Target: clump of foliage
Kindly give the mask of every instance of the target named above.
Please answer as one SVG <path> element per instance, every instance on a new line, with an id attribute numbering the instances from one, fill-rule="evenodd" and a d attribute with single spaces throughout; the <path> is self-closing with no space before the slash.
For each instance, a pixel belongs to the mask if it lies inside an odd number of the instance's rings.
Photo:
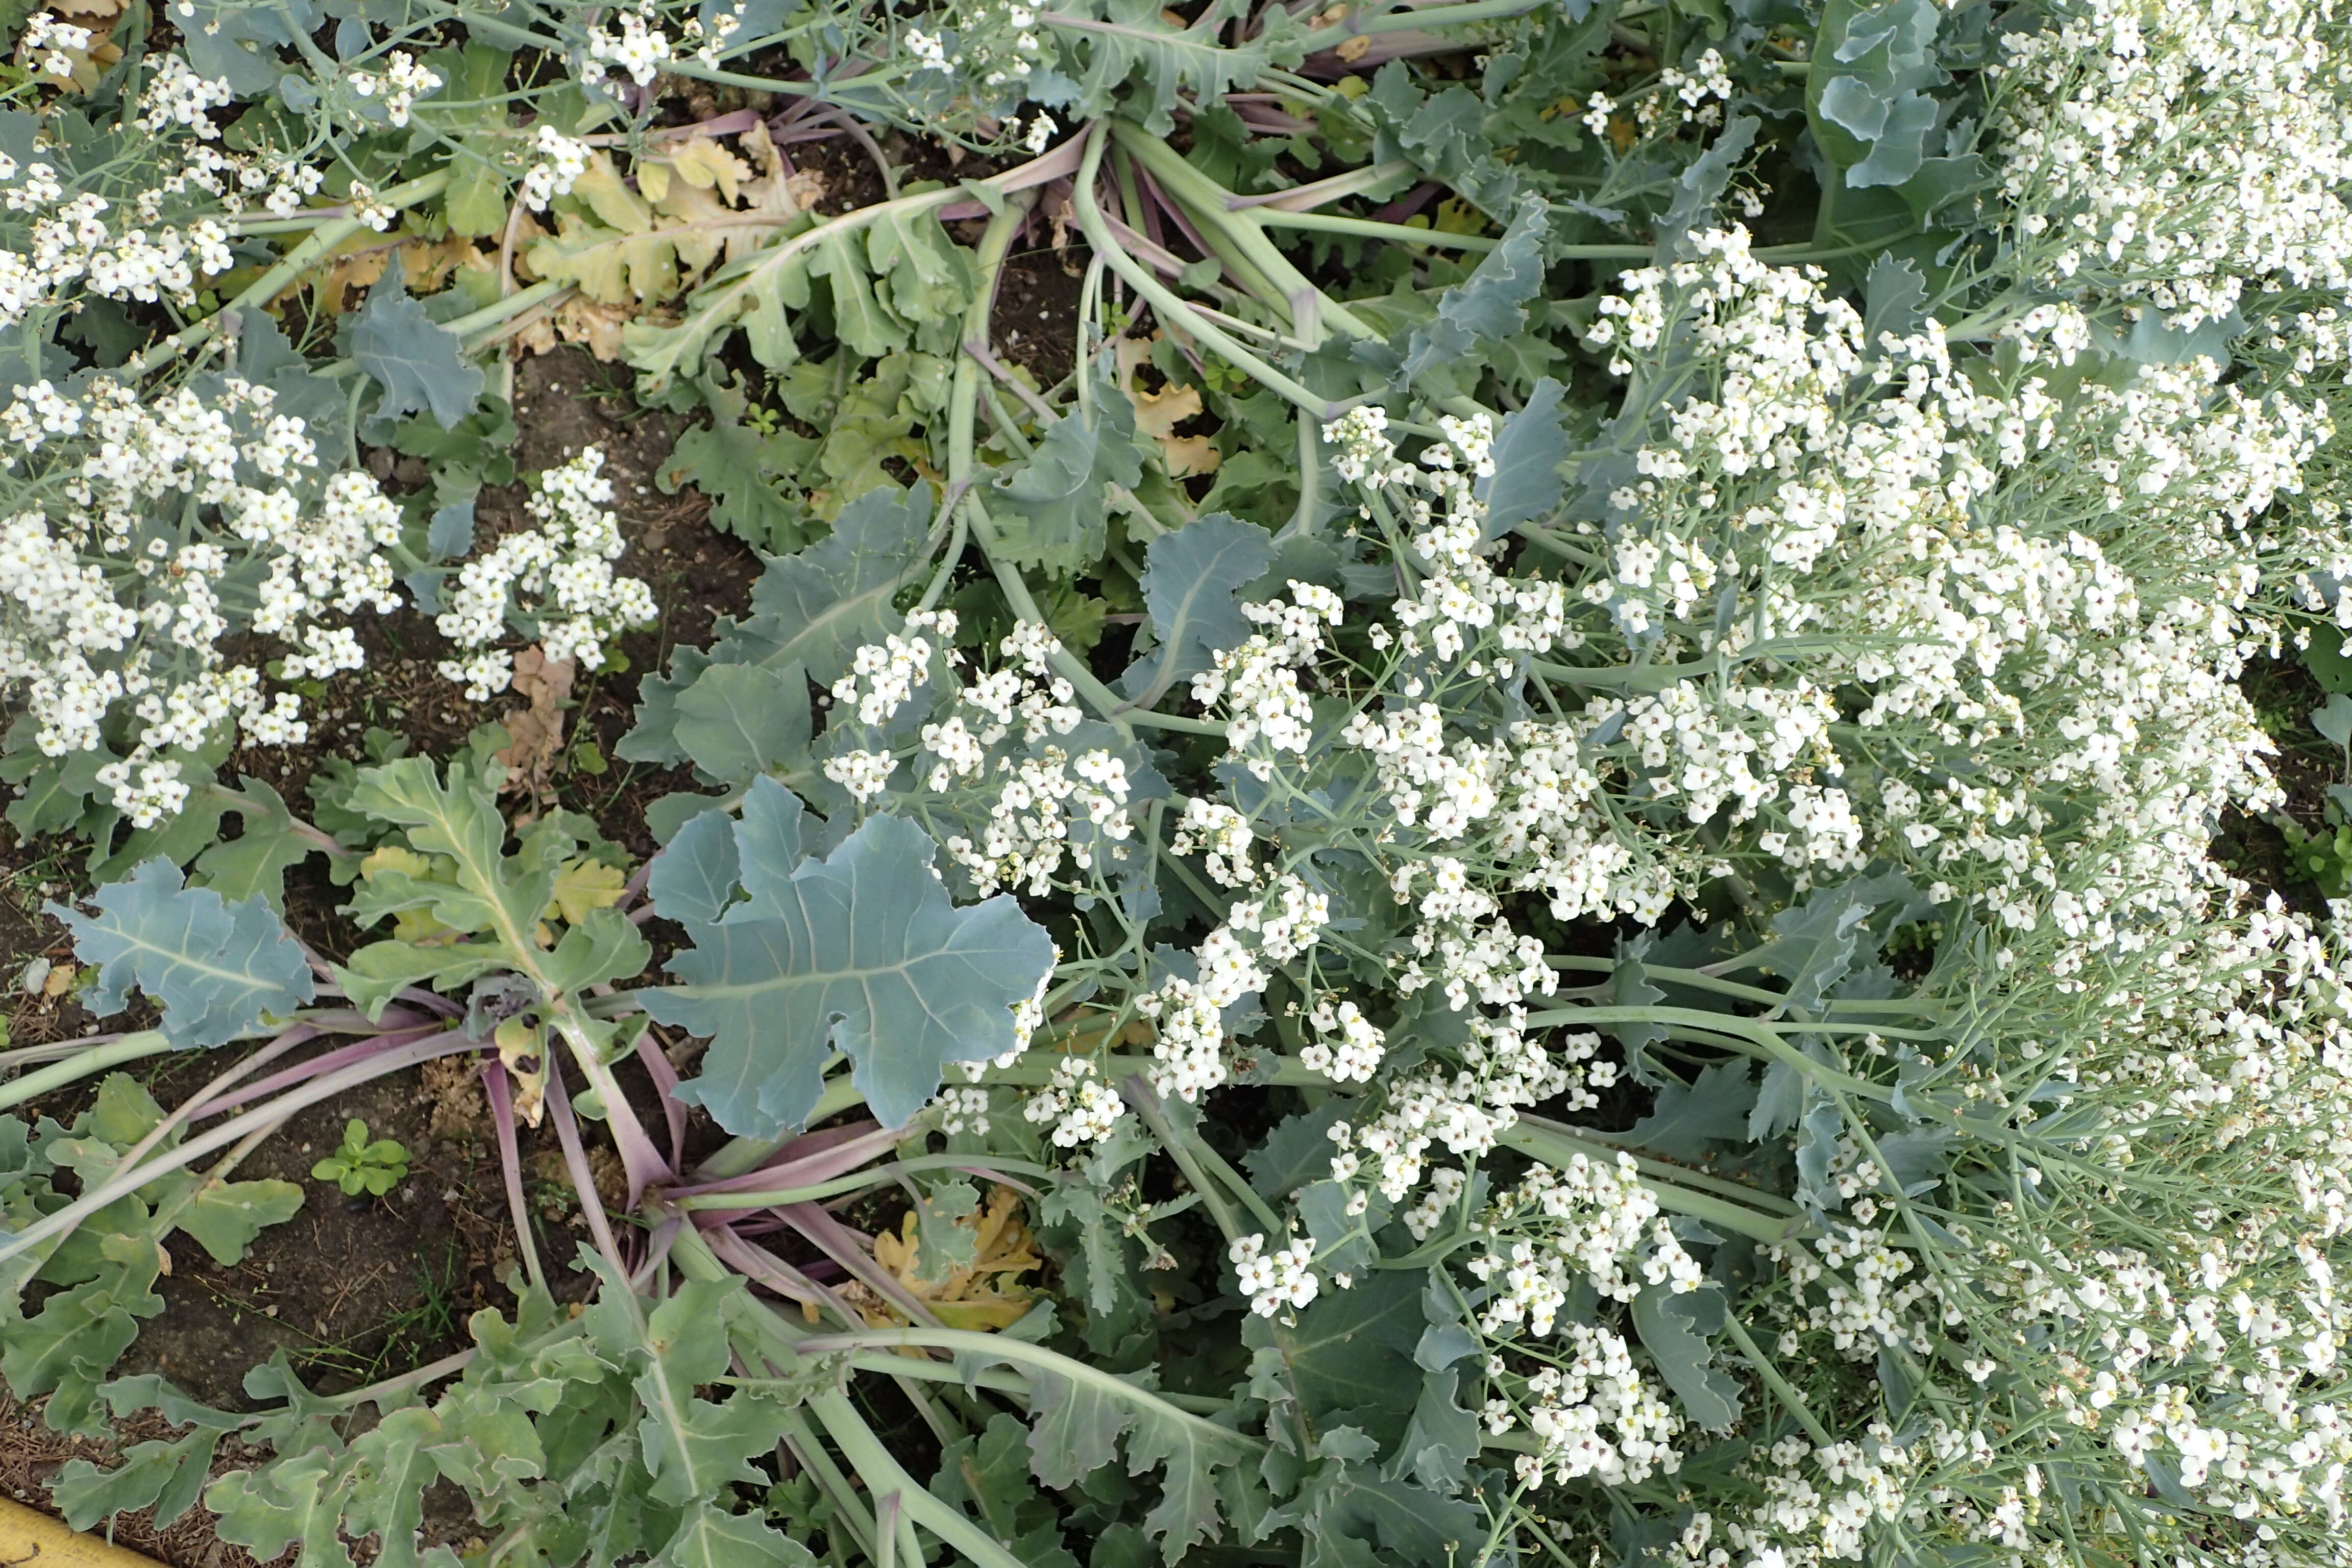
<path id="1" fill-rule="evenodd" d="M 2293 647 L 2325 681 L 2352 619 L 2352 527 L 2336 428 L 2352 280 L 2352 36 L 2327 5 L 2122 0 L 1471 0 L 1409 8 L 750 0 L 633 7 L 189 4 L 28 20 L 0 123 L 1 672 L 14 826 L 82 845 L 89 883 L 64 920 L 101 1012 L 144 994 L 155 1028 L 5 1052 L 0 1108 L 97 1079 L 78 1121 L 0 1117 L 0 1375 L 67 1432 L 152 1408 L 185 1432 L 58 1479 L 69 1520 L 205 1506 L 257 1556 L 394 1563 L 1502 1565 L 2334 1564 L 2346 1522 L 2352 1005 L 2342 931 L 2244 885 L 2208 853 L 2220 820 L 2282 800 L 2242 673 Z M 289 1115 L 439 1057 L 479 1068 L 522 1267 L 451 1358 L 333 1394 L 265 1364 L 235 1413 L 111 1369 L 149 1317 L 174 1233 L 233 1260 L 301 1196 L 230 1174 Z M 748 612 L 642 677 L 621 761 L 678 770 L 641 863 L 575 812 L 504 810 L 521 746 L 332 759 L 301 809 L 236 771 L 241 747 L 304 743 L 318 683 L 365 666 L 364 616 L 424 612 L 474 700 L 528 683 L 535 713 L 652 610 L 595 450 L 528 477 L 527 527 L 477 542 L 477 492 L 516 481 L 503 358 L 515 339 L 583 342 L 691 427 L 658 475 L 762 554 Z M 1059 383 L 1010 360 L 996 306 L 1018 247 L 1068 257 L 1078 317 Z M 539 1255 L 520 1127 L 551 1128 L 590 1236 L 575 1259 Z M 289 869 L 346 888 L 350 942 L 314 952 L 280 919 Z M 877 197 L 835 212 L 793 150 L 836 134 L 877 166 Z M 116 1067 L 193 1050 L 229 1064 L 167 1112 Z M 425 1538 L 425 1490 L 447 1482 L 473 1510 L 467 1553 Z M 968 178 L 915 180 L 873 128 L 949 146 Z M 356 1121 L 334 1180 L 394 1182 Z M 208 1477 L 226 1435 L 267 1458 Z M 660 1032 L 705 1043 L 684 1082 Z"/>

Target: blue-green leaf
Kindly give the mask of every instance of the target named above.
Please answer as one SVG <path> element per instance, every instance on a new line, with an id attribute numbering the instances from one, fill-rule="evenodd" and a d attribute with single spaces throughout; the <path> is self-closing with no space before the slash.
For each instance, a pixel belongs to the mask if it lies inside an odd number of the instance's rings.
<path id="1" fill-rule="evenodd" d="M 785 666 L 781 671 L 755 664 L 719 664 L 709 668 L 677 699 L 676 737 L 678 748 L 704 776 L 719 784 L 740 784 L 756 773 L 779 770 L 793 763 L 806 763 L 813 721 L 805 677 L 798 666 Z"/>
<path id="2" fill-rule="evenodd" d="M 1634 1299 L 1632 1314 L 1637 1332 L 1657 1363 L 1661 1373 L 1695 1424 L 1712 1432 L 1727 1432 L 1738 1422 L 1740 1389 L 1736 1380 L 1712 1364 L 1712 1352 L 1707 1336 L 1720 1328 L 1726 1308 L 1720 1291 L 1711 1287 L 1678 1294 L 1664 1284 L 1645 1287 Z"/>
<path id="3" fill-rule="evenodd" d="M 698 1501 L 685 1515 L 679 1529 L 648 1568 L 812 1568 L 817 1560 L 804 1547 L 750 1515 L 731 1513 L 711 1501 Z"/>
<path id="4" fill-rule="evenodd" d="M 1565 485 L 1561 468 L 1570 452 L 1560 416 L 1564 388 L 1557 380 L 1547 376 L 1538 382 L 1522 408 L 1506 416 L 1495 438 L 1491 454 L 1496 472 L 1479 482 L 1479 493 L 1488 508 L 1482 526 L 1486 538 L 1496 539 L 1521 524 L 1547 517 L 1559 507 Z"/>
<path id="5" fill-rule="evenodd" d="M 702 1076 L 679 1090 L 737 1135 L 772 1136 L 801 1122 L 820 1094 L 822 1066 L 835 1048 L 846 1054 L 873 1113 L 887 1125 L 901 1125 L 935 1094 L 945 1063 L 998 1056 L 1014 1046 L 1012 1004 L 1031 995 L 1053 964 L 1053 943 L 1008 896 L 957 909 L 931 868 L 935 846 L 918 826 L 891 816 L 871 818 L 824 859 L 789 864 L 761 847 L 761 828 L 784 817 L 782 787 L 765 778 L 755 782 L 737 838 L 736 879 L 748 896 L 713 920 L 683 920 L 696 945 L 669 963 L 680 984 L 644 994 L 654 1017 L 712 1039 Z M 671 886 L 696 886 L 688 908 L 655 906 L 665 917 L 709 910 L 708 884 L 682 877 Z"/>
<path id="6" fill-rule="evenodd" d="M 258 895 L 230 904 L 211 889 L 186 888 L 177 867 L 160 856 L 141 865 L 128 879 L 100 887 L 91 899 L 100 912 L 93 918 L 52 902 L 46 909 L 71 930 L 79 957 L 100 965 L 100 978 L 88 995 L 89 1005 L 101 1016 L 120 1010 L 132 984 L 163 1007 L 162 1029 L 174 1048 L 218 1046 L 254 1030 L 267 1016 L 286 1016 L 314 996 L 313 978 L 300 950 Z"/>
<path id="7" fill-rule="evenodd" d="M 427 410 L 445 429 L 454 427 L 472 413 L 484 384 L 483 370 L 466 360 L 458 335 L 434 321 L 406 290 L 402 265 L 395 255 L 353 321 L 349 337 L 352 359 L 383 388 L 376 416 L 381 419 Z"/>
<path id="8" fill-rule="evenodd" d="M 1113 484 L 1130 489 L 1140 480 L 1141 459 L 1134 443 L 1134 411 L 1124 394 L 1106 384 L 1096 386 L 1091 424 L 1075 413 L 1052 425 L 1025 463 L 995 481 L 990 513 L 999 536 L 992 553 L 1023 565 L 1038 566 L 1057 576 L 1070 576 L 1099 561 L 1106 544 L 1106 488 Z"/>
<path id="9" fill-rule="evenodd" d="M 1210 666 L 1212 654 L 1239 646 L 1249 635 L 1249 624 L 1240 610 L 1236 594 L 1263 576 L 1274 563 L 1275 549 L 1265 529 L 1222 513 L 1207 515 L 1150 542 L 1140 584 L 1160 649 L 1137 660 L 1121 679 L 1127 695 L 1152 697 Z"/>
<path id="10" fill-rule="evenodd" d="M 1404 381 L 1475 355 L 1481 345 L 1511 338 L 1527 328 L 1527 305 L 1541 292 L 1547 267 L 1547 244 L 1552 229 L 1549 205 L 1538 196 L 1523 196 L 1499 244 L 1482 259 L 1470 277 L 1440 296 L 1434 319 L 1412 332 L 1395 374 Z M 1376 361 L 1386 357 L 1376 345 L 1363 345 Z"/>
<path id="11" fill-rule="evenodd" d="M 919 562 L 930 521 L 930 490 L 919 485 L 911 490 L 877 489 L 861 494 L 843 510 L 829 538 L 796 555 L 772 561 L 752 593 L 751 617 L 712 650 L 713 663 L 753 661 L 775 669 L 797 663 L 819 684 L 830 686 L 846 671 L 858 646 L 877 641 L 895 622 L 890 600 L 898 585 Z"/>
<path id="12" fill-rule="evenodd" d="M 53 1498 L 71 1529 L 85 1531 L 117 1514 L 154 1506 L 153 1521 L 158 1528 L 168 1526 L 194 1502 L 207 1477 L 207 1468 L 221 1435 L 217 1429 L 201 1428 L 175 1440 L 142 1442 L 126 1450 L 121 1466 L 103 1471 L 84 1458 L 69 1460 L 54 1482 Z"/>

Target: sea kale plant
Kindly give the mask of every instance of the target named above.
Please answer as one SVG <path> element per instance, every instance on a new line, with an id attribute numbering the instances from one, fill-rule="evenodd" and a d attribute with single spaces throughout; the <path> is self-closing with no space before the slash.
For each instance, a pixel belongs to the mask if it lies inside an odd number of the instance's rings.
<path id="1" fill-rule="evenodd" d="M 223 1540 L 299 1564 L 1173 1565 L 2310 1568 L 2343 1562 L 2351 1460 L 2352 1003 L 2340 903 L 2291 904 L 2216 858 L 2219 829 L 2284 798 L 2246 674 L 2352 629 L 2352 489 L 2332 419 L 2352 334 L 2352 28 L 2326 0 L 1474 0 L 1423 5 L 803 0 L 610 6 L 464 0 L 79 1 L 25 16 L 0 116 L 0 685 L 13 846 L 68 845 L 85 880 L 56 904 L 102 1015 L 143 994 L 152 1026 L 5 1052 L 0 1121 L 0 1376 L 69 1434 L 152 1410 L 175 1432 L 57 1478 L 68 1521 L 210 1509 Z M 306 1195 L 236 1172 L 291 1115 L 443 1057 L 478 1067 L 521 1266 L 453 1353 L 364 1386 L 314 1388 L 281 1356 L 222 1410 L 115 1365 L 165 1302 L 172 1245 L 237 1260 Z M 493 726 L 449 755 L 340 754 L 310 707 L 404 616 L 473 703 L 558 664 L 625 674 L 617 640 L 657 617 L 603 451 L 515 473 L 515 352 L 580 343 L 686 426 L 660 488 L 694 486 L 761 563 L 745 611 L 642 669 L 621 760 L 669 787 L 625 823 L 572 810 Z M 542 1257 L 522 1140 L 551 1131 L 590 1240 Z M 999 308 L 1016 268 L 1066 279 L 1076 324 L 1045 353 Z M 317 752 L 303 814 L 244 769 L 260 746 Z M 426 1527 L 431 1487 L 464 1494 L 467 1528 Z M 184 1063 L 171 1106 L 126 1069 Z M 341 921 L 286 923 L 293 887 Z"/>

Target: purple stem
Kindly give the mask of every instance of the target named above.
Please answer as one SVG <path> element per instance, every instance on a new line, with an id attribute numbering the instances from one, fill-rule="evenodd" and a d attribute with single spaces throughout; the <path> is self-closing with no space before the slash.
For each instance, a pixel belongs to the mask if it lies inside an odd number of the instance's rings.
<path id="1" fill-rule="evenodd" d="M 1123 222 L 1106 214 L 1105 222 L 1109 231 L 1136 259 L 1171 278 L 1179 276 L 1187 264 L 1162 246 L 1134 230 Z"/>
<path id="2" fill-rule="evenodd" d="M 782 1205 L 776 1210 L 806 1239 L 866 1284 L 887 1299 L 917 1322 L 937 1326 L 940 1321 L 916 1298 L 865 1252 L 857 1235 L 814 1203 Z"/>
<path id="3" fill-rule="evenodd" d="M 1374 216 L 1374 221 L 1399 225 L 1417 212 L 1444 188 L 1435 182 L 1423 182 L 1401 197 L 1380 209 Z"/>
<path id="4" fill-rule="evenodd" d="M 1165 251 L 1167 247 L 1160 213 L 1155 204 L 1148 198 L 1141 202 L 1141 219 L 1145 236 L 1154 245 Z M 1139 182 L 1148 179 L 1147 173 L 1121 153 L 1125 164 Z"/>
<path id="5" fill-rule="evenodd" d="M 862 1316 L 845 1304 L 833 1291 L 765 1249 L 740 1237 L 732 1226 L 721 1226 L 704 1233 L 714 1255 L 740 1272 L 785 1298 L 831 1310 L 846 1324 L 855 1325 L 863 1321 Z"/>
<path id="6" fill-rule="evenodd" d="M 543 1291 L 547 1286 L 530 1224 L 521 1170 L 510 1079 L 501 1060 L 492 1057 L 483 1067 L 485 1086 L 493 1118 L 510 1215 L 531 1283 Z"/>
<path id="7" fill-rule="evenodd" d="M 672 1152 L 668 1166 L 674 1171 L 683 1168 L 683 1142 L 686 1121 L 685 1107 L 673 1097 L 681 1080 L 649 1028 L 639 1033 L 635 1047 L 656 1088 L 667 1124 Z"/>
<path id="8" fill-rule="evenodd" d="M 626 1281 L 630 1272 L 619 1250 L 604 1212 L 553 1053 L 546 1058 L 545 1103 L 550 1107 L 569 1173 L 596 1246 L 621 1280 Z M 617 1109 L 621 1114 L 628 1113 L 625 1106 Z"/>
<path id="9" fill-rule="evenodd" d="M 877 1129 L 850 1138 L 832 1140 L 828 1143 L 734 1177 L 675 1190 L 670 1195 L 680 1197 L 698 1194 L 761 1190 L 784 1185 L 811 1185 L 845 1174 L 893 1146 L 901 1139 L 898 1131 Z M 786 1146 L 784 1156 L 820 1135 L 813 1134 Z"/>
<path id="10" fill-rule="evenodd" d="M 627 1206 L 633 1210 L 648 1187 L 669 1181 L 675 1174 L 668 1163 L 662 1159 L 637 1117 L 635 1107 L 625 1100 L 607 1067 L 604 1068 L 604 1089 L 610 1102 L 606 1107 L 605 1123 L 623 1161 L 627 1181 Z"/>
<path id="11" fill-rule="evenodd" d="M 379 1034 L 314 1058 L 204 1105 L 193 1113 L 191 1120 L 215 1115 L 250 1102 L 256 1099 L 385 1053 L 401 1049 L 435 1032 L 431 1025 L 418 1025 L 404 1030 Z"/>
<path id="12" fill-rule="evenodd" d="M 1151 204 L 1157 204 L 1203 258 L 1216 254 L 1208 245 L 1175 202 L 1163 192 L 1147 171 L 1139 166 L 1134 173 L 1147 199 L 1147 217 L 1150 214 Z"/>

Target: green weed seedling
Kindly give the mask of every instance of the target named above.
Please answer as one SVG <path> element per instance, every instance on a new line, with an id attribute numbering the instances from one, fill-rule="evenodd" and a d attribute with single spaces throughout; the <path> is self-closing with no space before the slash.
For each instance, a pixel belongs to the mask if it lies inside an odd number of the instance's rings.
<path id="1" fill-rule="evenodd" d="M 406 1177 L 410 1156 L 404 1146 L 394 1139 L 370 1140 L 364 1120 L 353 1118 L 347 1121 L 343 1142 L 332 1154 L 316 1163 L 311 1170 L 312 1179 L 335 1182 L 346 1195 L 383 1196 Z"/>

